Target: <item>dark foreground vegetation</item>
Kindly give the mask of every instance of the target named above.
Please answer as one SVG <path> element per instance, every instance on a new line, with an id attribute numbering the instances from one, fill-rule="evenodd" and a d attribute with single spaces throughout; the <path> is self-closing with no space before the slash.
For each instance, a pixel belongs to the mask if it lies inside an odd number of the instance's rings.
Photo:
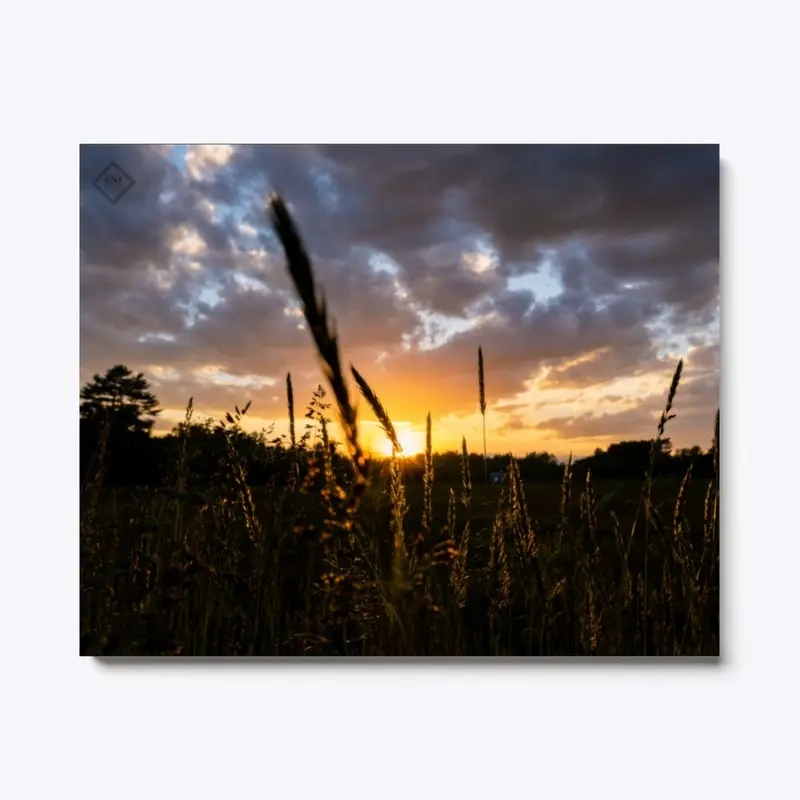
<path id="1" fill-rule="evenodd" d="M 158 406 L 144 378 L 119 365 L 83 388 L 81 411 L 81 654 L 111 656 L 246 656 L 703 655 L 719 655 L 719 414 L 710 449 L 672 452 L 664 430 L 673 416 L 683 366 L 678 363 L 653 440 L 615 444 L 587 459 L 561 464 L 548 454 L 496 457 L 470 454 L 464 441 L 461 453 L 433 454 L 430 418 L 425 454 L 403 459 L 389 414 L 362 374 L 350 367 L 357 388 L 396 448 L 392 459 L 369 460 L 360 446 L 355 411 L 331 328 L 304 249 L 282 202 L 274 198 L 270 210 L 322 365 L 328 389 L 320 386 L 297 424 L 291 378 L 287 376 L 288 436 L 244 433 L 241 422 L 248 409 L 235 407 L 221 422 L 195 420 L 190 400 L 185 420 L 167 437 L 149 435 Z M 479 353 L 475 396 L 486 415 L 483 353 Z M 345 437 L 338 446 L 329 439 L 328 425 L 336 414 Z M 505 479 L 495 486 L 486 477 L 500 471 Z"/>

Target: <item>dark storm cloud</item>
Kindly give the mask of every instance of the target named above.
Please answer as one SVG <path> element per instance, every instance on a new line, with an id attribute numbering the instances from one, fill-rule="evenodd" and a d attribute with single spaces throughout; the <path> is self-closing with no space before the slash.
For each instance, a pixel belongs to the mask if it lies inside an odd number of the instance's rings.
<path id="1" fill-rule="evenodd" d="M 336 181 L 360 198 L 364 213 L 352 223 L 351 236 L 395 253 L 426 244 L 436 234 L 473 228 L 490 232 L 507 261 L 527 260 L 543 247 L 556 247 L 574 240 L 592 241 L 601 254 L 605 268 L 620 277 L 661 276 L 718 258 L 719 158 L 717 146 L 506 146 L 368 148 L 340 146 L 318 148 Z M 447 217 L 457 216 L 457 224 Z"/>
<path id="2" fill-rule="evenodd" d="M 501 275 L 540 261 L 543 250 L 565 248 L 557 263 L 568 285 L 580 280 L 585 291 L 614 292 L 621 281 L 653 281 L 671 303 L 706 303 L 715 290 L 719 229 L 718 147 L 644 146 L 637 147 L 549 146 L 446 147 L 442 146 L 284 146 L 240 148 L 208 186 L 208 198 L 230 200 L 243 187 L 278 188 L 290 199 L 313 251 L 323 257 L 341 257 L 356 243 L 386 252 L 399 263 L 409 287 L 432 308 L 449 314 L 477 299 L 487 288 L 453 259 L 433 264 L 423 251 L 432 244 L 457 246 L 471 235 L 488 234 L 501 255 Z M 582 263 L 576 263 L 573 244 L 582 245 Z"/>

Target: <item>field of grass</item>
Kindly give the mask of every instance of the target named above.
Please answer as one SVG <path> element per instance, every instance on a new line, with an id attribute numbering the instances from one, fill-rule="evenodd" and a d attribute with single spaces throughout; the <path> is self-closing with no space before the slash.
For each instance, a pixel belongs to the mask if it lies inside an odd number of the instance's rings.
<path id="1" fill-rule="evenodd" d="M 227 487 L 196 493 L 122 489 L 104 492 L 84 514 L 82 565 L 82 653 L 101 655 L 637 655 L 718 654 L 719 643 L 715 530 L 704 530 L 705 486 L 690 483 L 681 512 L 685 544 L 675 545 L 671 508 L 681 486 L 670 480 L 655 484 L 653 506 L 670 524 L 661 537 L 651 529 L 648 570 L 648 609 L 644 615 L 644 536 L 631 533 L 642 486 L 629 480 L 596 485 L 595 528 L 591 528 L 577 491 L 568 504 L 565 526 L 561 518 L 561 486 L 531 483 L 522 487 L 536 541 L 533 554 L 525 549 L 526 523 L 510 501 L 508 487 L 473 483 L 468 538 L 463 537 L 468 516 L 460 497 L 448 522 L 451 487 L 433 483 L 431 535 L 417 542 L 422 526 L 423 485 L 408 485 L 402 545 L 393 537 L 391 492 L 376 482 L 366 490 L 351 528 L 337 531 L 321 493 L 253 488 L 249 501 Z M 537 563 L 543 586 L 537 584 Z"/>
<path id="2" fill-rule="evenodd" d="M 611 521 L 608 511 L 614 510 L 621 525 L 630 530 L 642 487 L 642 481 L 605 479 L 593 482 L 598 512 L 598 529 L 608 532 Z M 527 481 L 522 484 L 531 518 L 545 531 L 557 531 L 560 521 L 561 487 L 550 482 Z M 472 487 L 471 525 L 477 530 L 490 530 L 503 487 L 499 485 L 487 485 L 481 476 L 476 475 Z M 705 483 L 691 482 L 686 489 L 684 511 L 688 519 L 695 521 L 699 530 L 702 526 L 706 487 Z M 666 509 L 674 503 L 682 481 L 667 478 L 653 482 L 653 503 L 656 508 Z M 434 513 L 440 520 L 445 521 L 450 488 L 460 491 L 460 486 L 451 487 L 436 483 L 433 496 Z M 413 484 L 406 487 L 406 495 L 412 508 L 419 508 L 422 501 L 422 485 Z M 573 525 L 580 526 L 579 500 L 574 501 L 570 517 Z"/>
<path id="3" fill-rule="evenodd" d="M 422 476 L 410 475 L 400 454 L 379 463 L 365 458 L 339 352 L 304 249 L 281 201 L 273 202 L 274 221 L 344 432 L 347 458 L 332 456 L 323 419 L 321 446 L 311 447 L 292 438 L 288 447 L 273 447 L 276 470 L 265 486 L 249 485 L 245 458 L 238 448 L 239 413 L 222 426 L 226 433 L 225 478 L 211 486 L 192 487 L 185 448 L 176 461 L 171 489 L 110 489 L 104 486 L 102 452 L 83 490 L 81 508 L 81 653 L 86 655 L 283 656 L 442 656 L 509 655 L 718 656 L 719 650 L 719 480 L 702 481 L 659 479 L 654 466 L 680 383 L 682 364 L 678 364 L 654 438 L 649 466 L 641 481 L 593 481 L 590 473 L 579 481 L 567 462 L 560 482 L 523 482 L 516 459 L 508 456 L 504 484 L 488 486 L 483 473 L 473 474 L 464 444 L 460 481 L 437 479 L 430 420 Z M 357 387 L 391 441 L 395 433 L 389 414 L 362 376 L 352 368 Z M 479 353 L 475 391 L 485 414 L 483 372 L 492 370 Z M 717 473 L 719 432 L 718 416 L 712 458 Z M 291 382 L 287 381 L 290 416 L 294 418 Z"/>

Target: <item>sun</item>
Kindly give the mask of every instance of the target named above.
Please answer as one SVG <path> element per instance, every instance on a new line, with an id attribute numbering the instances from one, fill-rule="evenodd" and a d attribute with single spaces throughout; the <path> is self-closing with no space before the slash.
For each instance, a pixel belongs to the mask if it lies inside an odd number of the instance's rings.
<path id="1" fill-rule="evenodd" d="M 397 437 L 402 449 L 401 456 L 407 457 L 416 455 L 422 452 L 424 448 L 424 436 L 421 432 L 410 430 L 396 430 Z M 391 457 L 392 453 L 392 444 L 388 438 L 383 438 L 379 445 L 379 452 L 386 457 Z"/>

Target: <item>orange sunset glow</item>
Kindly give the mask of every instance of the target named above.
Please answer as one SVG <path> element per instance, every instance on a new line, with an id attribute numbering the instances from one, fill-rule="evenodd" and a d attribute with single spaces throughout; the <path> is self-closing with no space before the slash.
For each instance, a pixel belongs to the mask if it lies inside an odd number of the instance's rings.
<path id="1" fill-rule="evenodd" d="M 425 433 L 421 431 L 416 431 L 409 428 L 404 428 L 396 425 L 397 438 L 402 448 L 402 452 L 398 454 L 403 457 L 410 457 L 423 452 L 425 447 Z M 391 457 L 393 453 L 392 442 L 379 430 L 371 436 L 371 442 L 368 446 L 373 453 L 387 457 Z"/>

